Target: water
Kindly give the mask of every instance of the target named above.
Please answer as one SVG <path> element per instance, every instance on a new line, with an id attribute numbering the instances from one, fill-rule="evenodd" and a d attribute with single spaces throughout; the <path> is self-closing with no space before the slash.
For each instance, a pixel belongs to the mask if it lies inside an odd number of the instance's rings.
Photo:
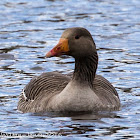
<path id="1" fill-rule="evenodd" d="M 116 0 L 112 1 L 98 0 L 87 0 L 83 1 L 77 0 L 34 0 L 1 0 L 0 4 L 0 86 L 0 137 L 12 139 L 25 139 L 36 138 L 41 139 L 45 138 L 56 139 L 104 139 L 108 140 L 127 139 L 140 139 L 140 56 L 140 6 L 140 0 Z M 64 29 L 78 26 L 85 27 L 90 31 L 96 43 L 99 56 L 99 64 L 97 73 L 100 74 L 106 78 L 114 85 L 118 92 L 120 97 L 122 106 L 120 111 L 106 113 L 108 112 L 103 112 L 96 114 L 82 114 L 61 116 L 61 114 L 30 114 L 32 113 L 23 114 L 17 111 L 17 107 L 18 97 L 22 89 L 29 81 L 33 76 L 41 74 L 42 72 L 57 71 L 64 73 L 69 73 L 73 71 L 74 65 L 74 60 L 70 57 L 64 57 L 45 59 L 44 57 L 45 53 L 51 49 L 58 41 Z"/>

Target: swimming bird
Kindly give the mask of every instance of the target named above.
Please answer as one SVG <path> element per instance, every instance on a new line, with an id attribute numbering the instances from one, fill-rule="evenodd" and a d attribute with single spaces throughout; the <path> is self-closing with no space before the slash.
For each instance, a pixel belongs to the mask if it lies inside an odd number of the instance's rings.
<path id="1" fill-rule="evenodd" d="M 90 33 L 87 29 L 79 27 L 75 27 L 73 28 L 69 28 L 64 31 L 60 39 L 58 44 L 51 50 L 46 54 L 46 57 L 51 57 L 63 55 L 67 55 L 72 56 L 75 60 L 75 68 L 72 76 L 65 75 L 58 72 L 47 72 L 33 78 L 25 87 L 20 95 L 18 105 L 18 110 L 24 113 L 29 112 L 45 112 L 49 111 L 58 112 L 77 112 L 86 111 L 90 112 L 97 111 L 108 111 L 119 110 L 120 106 L 120 100 L 117 92 L 110 82 L 102 76 L 96 74 L 97 67 L 98 63 L 98 57 L 95 43 Z"/>

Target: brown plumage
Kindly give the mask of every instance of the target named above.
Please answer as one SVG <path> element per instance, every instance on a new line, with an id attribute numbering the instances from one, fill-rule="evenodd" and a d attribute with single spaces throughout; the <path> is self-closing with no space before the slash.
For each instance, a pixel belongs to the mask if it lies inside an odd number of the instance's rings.
<path id="1" fill-rule="evenodd" d="M 62 38 L 56 47 L 49 52 L 46 56 L 49 57 L 60 55 L 64 54 L 72 56 L 75 58 L 75 69 L 73 75 L 64 75 L 60 73 L 56 72 L 52 72 L 44 73 L 39 76 L 33 78 L 26 86 L 20 96 L 18 106 L 18 110 L 24 112 L 34 112 L 57 111 L 62 111 L 66 112 L 75 111 L 79 112 L 80 111 L 87 111 L 118 110 L 120 107 L 120 101 L 117 93 L 115 89 L 111 84 L 111 83 L 101 76 L 100 75 L 96 75 L 96 71 L 98 62 L 98 56 L 96 51 L 96 47 L 91 35 L 86 29 L 82 28 L 70 28 L 65 30 L 61 37 Z"/>

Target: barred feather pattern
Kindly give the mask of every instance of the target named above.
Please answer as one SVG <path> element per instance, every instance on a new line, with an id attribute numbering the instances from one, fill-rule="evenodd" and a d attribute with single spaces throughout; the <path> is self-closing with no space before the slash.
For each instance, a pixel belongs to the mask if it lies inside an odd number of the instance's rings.
<path id="1" fill-rule="evenodd" d="M 48 73 L 44 73 L 41 75 L 37 77 L 34 77 L 25 88 L 23 92 L 21 94 L 19 100 L 18 106 L 18 110 L 19 110 L 24 113 L 29 112 L 39 112 L 50 111 L 48 107 L 47 109 L 47 105 L 51 98 L 56 95 L 60 93 L 66 86 L 69 82 L 72 76 L 72 74 L 68 74 L 70 75 L 68 76 L 55 72 L 52 72 Z M 93 90 L 95 94 L 99 97 L 103 105 L 104 106 L 98 106 L 98 110 L 118 110 L 120 106 L 119 98 L 117 92 L 110 82 L 101 76 L 96 74 L 93 83 Z"/>
<path id="2" fill-rule="evenodd" d="M 110 111 L 115 110 L 119 110 L 120 108 L 120 100 L 117 92 L 110 82 L 106 79 L 103 77 L 99 75 L 96 75 L 94 80 L 93 83 L 93 90 L 95 94 L 99 97 L 101 102 L 102 102 L 103 106 L 98 108 L 102 109 L 100 110 L 108 110 Z"/>
<path id="3" fill-rule="evenodd" d="M 55 95 L 60 93 L 66 86 L 70 80 L 70 79 L 68 76 L 61 74 L 57 72 L 47 72 L 49 73 L 44 73 L 39 76 L 34 77 L 26 86 L 22 92 L 19 97 L 18 108 L 18 110 L 24 113 L 27 112 L 41 112 L 45 110 L 46 110 L 47 112 L 46 107 L 50 99 Z"/>

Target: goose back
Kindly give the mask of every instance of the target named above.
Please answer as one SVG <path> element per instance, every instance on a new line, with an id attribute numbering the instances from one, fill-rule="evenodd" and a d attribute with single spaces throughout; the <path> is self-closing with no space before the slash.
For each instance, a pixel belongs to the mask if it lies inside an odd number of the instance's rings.
<path id="1" fill-rule="evenodd" d="M 26 86 L 20 96 L 20 99 L 18 103 L 18 110 L 22 111 L 23 113 L 28 112 L 39 112 L 50 111 L 50 110 L 47 106 L 52 97 L 60 93 L 64 89 L 71 79 L 72 77 L 72 73 L 68 74 L 69 75 L 64 75 L 60 73 L 56 72 L 50 72 L 48 73 L 44 73 L 39 76 L 34 77 Z M 95 75 L 95 77 L 93 83 L 93 95 L 94 93 L 98 96 L 102 103 L 102 106 L 98 106 L 97 110 L 118 110 L 120 106 L 120 103 L 118 102 L 119 98 L 117 92 L 110 82 L 103 77 L 99 75 Z"/>
<path id="2" fill-rule="evenodd" d="M 26 112 L 39 112 L 45 110 L 46 107 L 51 97 L 55 95 L 60 93 L 66 86 L 70 80 L 70 77 L 59 73 L 57 72 L 47 72 L 49 73 L 44 73 L 39 76 L 36 76 L 31 79 L 31 80 L 25 87 L 20 95 L 18 105 L 18 110 L 22 111 L 23 113 Z"/>

